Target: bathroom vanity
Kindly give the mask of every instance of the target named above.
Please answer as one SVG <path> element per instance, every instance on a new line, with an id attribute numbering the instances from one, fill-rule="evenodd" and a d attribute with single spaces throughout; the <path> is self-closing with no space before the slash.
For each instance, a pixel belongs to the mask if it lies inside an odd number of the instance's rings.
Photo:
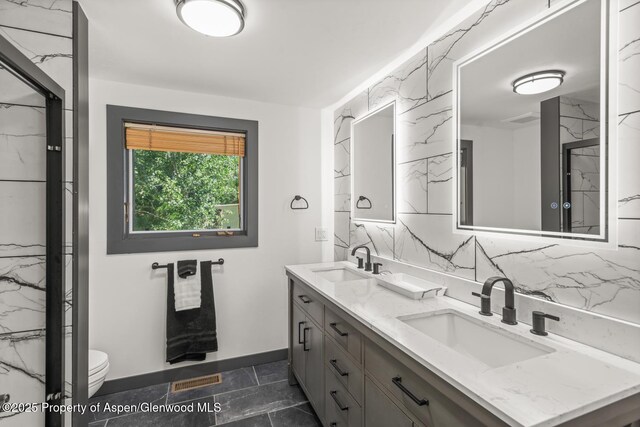
<path id="1" fill-rule="evenodd" d="M 483 317 L 474 306 L 443 295 L 415 300 L 380 286 L 380 277 L 356 268 L 349 262 L 287 266 L 289 297 L 289 354 L 290 382 L 300 384 L 324 425 L 333 427 L 352 426 L 382 427 L 395 426 L 549 426 L 553 425 L 582 426 L 622 426 L 640 418 L 640 364 L 555 335 L 539 336 L 531 334 L 528 324 L 504 325 L 498 315 Z"/>
<path id="2" fill-rule="evenodd" d="M 628 107 L 627 82 L 618 86 L 617 73 L 632 75 L 624 50 L 637 39 L 637 13 L 630 18 L 630 6 L 602 0 L 570 0 L 553 2 L 492 2 L 344 104 L 334 115 L 334 263 L 288 267 L 290 380 L 301 385 L 325 426 L 467 426 L 490 425 L 529 426 L 624 426 L 640 419 L 640 331 L 638 313 L 637 211 L 623 219 L 624 205 L 638 194 L 624 189 L 634 178 L 635 166 L 617 170 L 617 159 L 636 158 L 635 134 L 623 127 L 623 114 L 638 111 Z M 431 280 L 435 287 L 409 291 L 418 279 Z M 505 291 L 493 290 L 501 296 L 489 300 L 493 283 L 504 281 Z M 357 258 L 362 270 L 348 261 L 362 248 L 368 259 Z"/>

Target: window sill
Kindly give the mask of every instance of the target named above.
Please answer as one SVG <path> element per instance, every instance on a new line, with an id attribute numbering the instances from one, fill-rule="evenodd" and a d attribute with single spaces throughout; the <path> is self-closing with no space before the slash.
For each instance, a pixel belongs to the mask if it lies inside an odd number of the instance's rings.
<path id="1" fill-rule="evenodd" d="M 174 251 L 183 251 L 217 249 L 244 248 L 258 246 L 258 239 L 257 232 L 252 233 L 245 231 L 234 231 L 233 235 L 226 234 L 222 235 L 208 233 L 195 237 L 190 233 L 156 233 L 132 234 L 123 236 L 119 239 L 109 239 L 107 243 L 107 254 L 148 253 Z"/>

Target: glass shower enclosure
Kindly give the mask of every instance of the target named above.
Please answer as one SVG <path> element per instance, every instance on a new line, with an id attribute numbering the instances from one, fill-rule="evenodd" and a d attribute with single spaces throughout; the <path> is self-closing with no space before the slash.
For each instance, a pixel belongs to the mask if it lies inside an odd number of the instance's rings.
<path id="1" fill-rule="evenodd" d="M 0 427 L 27 426 L 55 427 L 65 425 L 62 413 L 46 408 L 64 402 L 64 349 L 64 188 L 63 184 L 64 150 L 64 90 L 10 43 L 0 35 Z"/>

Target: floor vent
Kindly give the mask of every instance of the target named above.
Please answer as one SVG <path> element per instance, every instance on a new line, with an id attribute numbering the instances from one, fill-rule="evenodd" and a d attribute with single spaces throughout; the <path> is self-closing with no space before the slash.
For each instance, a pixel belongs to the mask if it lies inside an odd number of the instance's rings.
<path id="1" fill-rule="evenodd" d="M 171 391 L 174 393 L 179 392 L 186 391 L 212 385 L 219 384 L 222 382 L 221 374 L 214 374 L 212 375 L 204 376 L 190 379 L 173 382 L 171 385 Z"/>

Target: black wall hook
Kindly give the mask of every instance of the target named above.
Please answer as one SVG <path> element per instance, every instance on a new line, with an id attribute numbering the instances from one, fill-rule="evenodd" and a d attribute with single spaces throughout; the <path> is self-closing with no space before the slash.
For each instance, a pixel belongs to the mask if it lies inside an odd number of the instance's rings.
<path id="1" fill-rule="evenodd" d="M 359 196 L 358 200 L 356 203 L 356 208 L 359 209 L 370 209 L 372 208 L 372 204 L 370 199 L 364 196 Z M 365 201 L 370 205 L 366 206 L 361 206 L 360 203 Z"/>
<path id="2" fill-rule="evenodd" d="M 303 197 L 299 195 L 295 195 L 290 204 L 290 208 L 293 210 L 301 210 L 308 209 L 309 207 L 308 201 Z M 305 205 L 302 207 L 294 207 L 294 202 L 299 201 L 301 200 L 304 201 Z"/>

